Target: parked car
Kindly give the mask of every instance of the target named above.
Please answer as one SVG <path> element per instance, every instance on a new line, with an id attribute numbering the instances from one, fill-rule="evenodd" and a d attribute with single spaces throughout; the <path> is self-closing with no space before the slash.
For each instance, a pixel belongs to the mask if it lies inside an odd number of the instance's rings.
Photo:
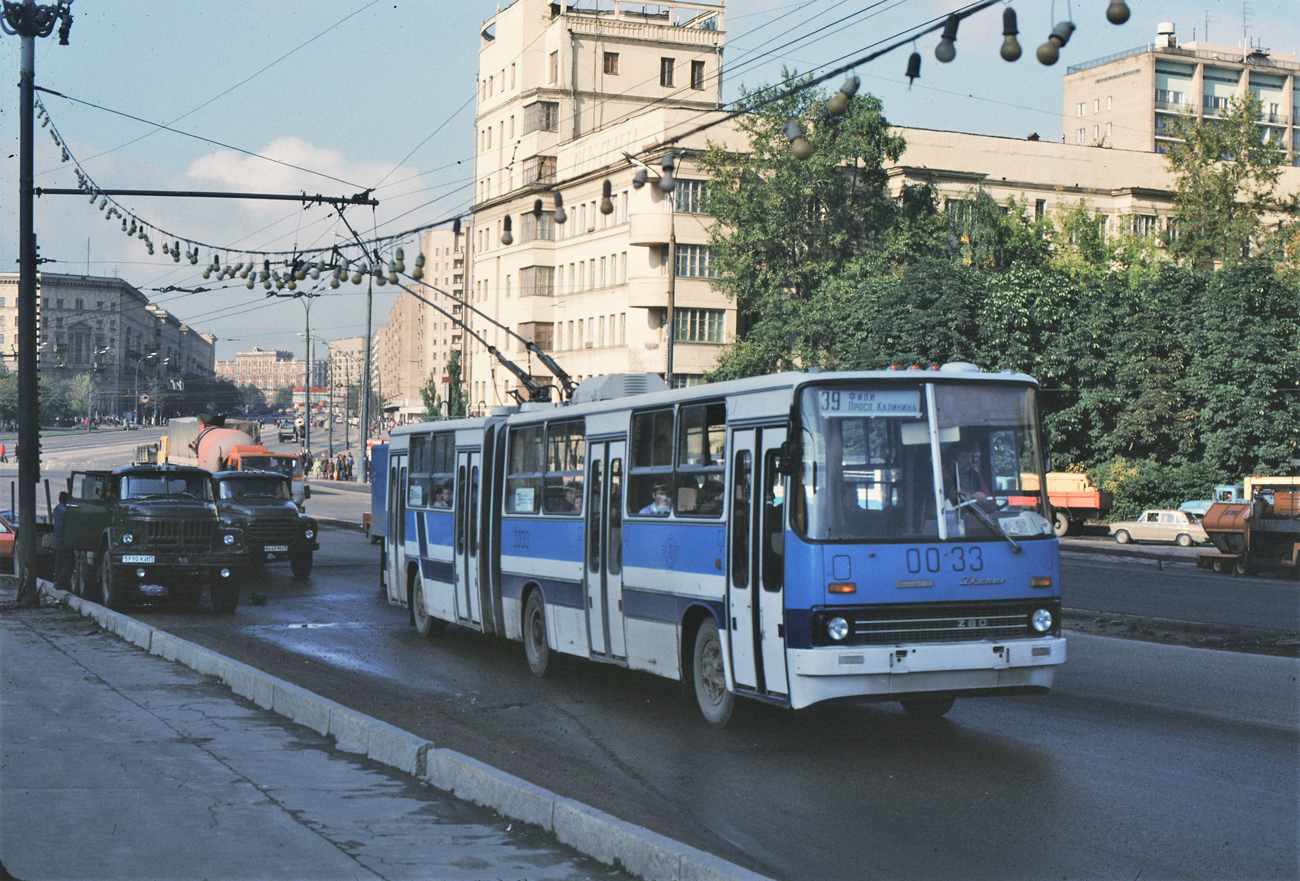
<path id="1" fill-rule="evenodd" d="M 2 511 L 0 515 L 0 561 L 9 561 L 5 563 L 0 563 L 0 571 L 13 571 L 13 563 L 15 552 L 16 520 L 10 511 Z"/>
<path id="2" fill-rule="evenodd" d="M 1207 543 L 1208 537 L 1197 515 L 1182 510 L 1162 509 L 1147 509 L 1136 521 L 1123 521 L 1110 524 L 1110 533 L 1119 544 L 1142 541 L 1161 542 L 1174 542 L 1183 547 Z"/>

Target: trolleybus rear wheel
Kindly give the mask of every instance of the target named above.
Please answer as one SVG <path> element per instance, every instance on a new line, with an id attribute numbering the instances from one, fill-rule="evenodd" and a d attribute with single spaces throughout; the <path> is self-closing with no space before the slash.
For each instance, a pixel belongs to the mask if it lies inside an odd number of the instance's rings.
<path id="1" fill-rule="evenodd" d="M 710 725 L 720 728 L 726 726 L 734 709 L 734 694 L 727 689 L 726 684 L 722 650 L 717 625 L 710 617 L 702 622 L 696 633 L 692 668 L 695 693 L 700 710 Z"/>
<path id="2" fill-rule="evenodd" d="M 539 592 L 534 592 L 530 596 L 526 605 L 524 617 L 523 636 L 526 656 L 531 672 L 539 678 L 547 676 L 551 665 L 551 653 L 547 641 L 544 608 Z"/>

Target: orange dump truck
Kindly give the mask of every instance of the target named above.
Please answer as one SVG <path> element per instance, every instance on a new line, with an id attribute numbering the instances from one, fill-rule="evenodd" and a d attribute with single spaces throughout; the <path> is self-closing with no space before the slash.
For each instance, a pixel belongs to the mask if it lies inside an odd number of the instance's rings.
<path id="1" fill-rule="evenodd" d="M 1218 572 L 1231 572 L 1244 575 L 1264 570 L 1300 573 L 1300 477 L 1255 477 L 1247 477 L 1243 482 L 1245 499 L 1236 501 L 1213 503 L 1201 521 L 1216 551 L 1198 554 L 1197 565 Z"/>
<path id="2" fill-rule="evenodd" d="M 1078 531 L 1085 521 L 1104 517 L 1111 509 L 1113 502 L 1112 493 L 1098 489 L 1091 484 L 1086 474 L 1063 472 L 1049 472 L 1046 476 L 1049 502 L 1054 512 L 1054 529 L 1057 536 L 1062 536 Z M 1021 489 L 1028 492 L 1039 492 L 1039 485 L 1037 475 L 1025 472 L 1021 477 Z"/>

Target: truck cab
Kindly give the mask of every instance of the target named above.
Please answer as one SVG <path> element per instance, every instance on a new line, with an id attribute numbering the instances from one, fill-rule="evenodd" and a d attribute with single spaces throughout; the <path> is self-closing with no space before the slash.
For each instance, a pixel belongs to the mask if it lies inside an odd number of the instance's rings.
<path id="1" fill-rule="evenodd" d="M 224 526 L 242 529 L 252 565 L 288 560 L 295 578 L 302 579 L 309 577 L 313 565 L 314 551 L 319 549 L 317 524 L 315 519 L 300 513 L 292 497 L 293 480 L 288 475 L 277 471 L 239 471 L 220 471 L 213 476 L 216 491 L 216 508 Z"/>
<path id="2" fill-rule="evenodd" d="M 218 518 L 211 474 L 203 469 L 173 466 L 135 465 L 108 471 L 77 471 L 70 477 L 64 534 L 66 547 L 74 552 L 73 591 L 80 596 L 96 600 L 115 610 L 136 602 L 165 597 L 196 603 L 208 586 L 214 611 L 231 613 L 237 607 L 241 582 L 249 561 L 240 529 L 223 527 Z"/>

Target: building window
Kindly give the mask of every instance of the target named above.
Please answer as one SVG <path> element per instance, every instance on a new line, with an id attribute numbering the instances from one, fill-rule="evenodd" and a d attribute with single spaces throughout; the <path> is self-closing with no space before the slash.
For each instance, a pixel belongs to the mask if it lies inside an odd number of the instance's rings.
<path id="1" fill-rule="evenodd" d="M 604 52 L 604 73 L 608 75 L 619 75 L 619 54 L 612 52 Z"/>
<path id="2" fill-rule="evenodd" d="M 527 105 L 524 109 L 524 122 L 523 133 L 527 134 L 538 130 L 554 132 L 558 130 L 558 117 L 559 107 L 558 102 L 547 102 L 543 101 Z"/>
<path id="3" fill-rule="evenodd" d="M 1108 96 L 1107 99 L 1106 110 L 1112 110 L 1113 104 L 1113 96 Z"/>
<path id="4" fill-rule="evenodd" d="M 1100 99 L 1094 99 L 1094 103 L 1093 112 L 1096 113 L 1100 111 Z"/>
<path id="5" fill-rule="evenodd" d="M 550 53 L 549 58 L 549 77 L 548 82 L 551 84 L 556 84 L 558 80 L 558 71 L 559 67 L 558 50 Z"/>
<path id="6" fill-rule="evenodd" d="M 523 185 L 542 184 L 554 183 L 556 174 L 556 156 L 535 156 L 525 160 L 523 166 Z"/>
<path id="7" fill-rule="evenodd" d="M 525 322 L 518 325 L 518 332 L 520 337 L 534 344 L 543 351 L 553 351 L 553 325 L 548 322 Z M 518 351 L 524 351 L 525 347 L 521 341 L 518 347 Z"/>
<path id="8" fill-rule="evenodd" d="M 1112 136 L 1112 123 L 1108 122 L 1106 125 L 1106 137 L 1108 138 Z"/>
<path id="9" fill-rule="evenodd" d="M 724 328 L 725 310 L 713 309 L 676 309 L 673 316 L 674 340 L 684 342 L 720 343 L 724 341 Z"/>
<path id="10" fill-rule="evenodd" d="M 1076 105 L 1076 116 L 1081 117 L 1085 115 L 1085 102 L 1081 102 Z"/>
<path id="11" fill-rule="evenodd" d="M 1133 221 L 1133 228 L 1134 232 L 1140 235 L 1149 235 L 1154 234 L 1157 230 L 1157 218 L 1152 215 L 1136 215 Z"/>
<path id="12" fill-rule="evenodd" d="M 522 268 L 520 272 L 520 296 L 554 296 L 554 268 L 548 267 L 535 266 Z"/>
<path id="13" fill-rule="evenodd" d="M 674 191 L 675 201 L 675 211 L 685 213 L 701 213 L 701 203 L 707 188 L 707 182 L 702 180 L 684 180 L 679 178 Z"/>
<path id="14" fill-rule="evenodd" d="M 1100 129 L 1099 125 L 1093 125 L 1093 140 L 1097 140 L 1100 136 Z"/>
<path id="15" fill-rule="evenodd" d="M 705 62 L 701 60 L 697 60 L 691 62 L 691 88 L 697 90 L 703 90 L 705 87 Z"/>
<path id="16" fill-rule="evenodd" d="M 524 243 L 536 240 L 554 241 L 555 237 L 555 229 L 552 212 L 543 211 L 539 216 L 531 212 L 524 214 L 520 217 L 519 232 L 519 242 Z"/>
<path id="17" fill-rule="evenodd" d="M 711 264 L 711 252 L 709 246 L 695 245 L 678 245 L 676 249 L 675 275 L 679 277 L 695 277 L 710 278 L 717 276 Z"/>
<path id="18" fill-rule="evenodd" d="M 1036 199 L 1035 204 L 1035 219 L 1043 219 L 1046 214 L 1046 199 Z"/>
<path id="19" fill-rule="evenodd" d="M 1086 130 L 1083 128 L 1078 128 L 1076 134 L 1076 143 L 1083 143 L 1085 140 Z"/>
<path id="20" fill-rule="evenodd" d="M 663 87 L 671 87 L 674 85 L 674 65 L 675 59 L 667 57 L 661 57 L 660 82 Z"/>

